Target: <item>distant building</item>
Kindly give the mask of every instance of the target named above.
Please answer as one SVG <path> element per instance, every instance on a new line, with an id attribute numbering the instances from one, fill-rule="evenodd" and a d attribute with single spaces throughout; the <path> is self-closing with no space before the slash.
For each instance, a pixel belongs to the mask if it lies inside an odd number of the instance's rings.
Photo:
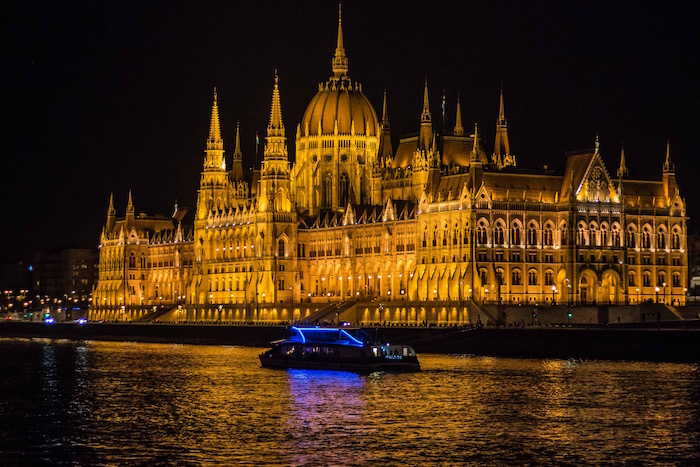
<path id="1" fill-rule="evenodd" d="M 456 104 L 455 127 L 450 131 L 436 132 L 431 114 L 427 79 L 422 94 L 422 108 L 416 119 L 417 135 L 401 139 L 395 151 L 392 147 L 386 93 L 380 119 L 359 84 L 349 78 L 340 19 L 331 77 L 320 85 L 295 130 L 295 161 L 290 164 L 277 75 L 274 82 L 270 117 L 261 164 L 248 173 L 243 172 L 238 132 L 231 167 L 227 168 L 215 91 L 192 231 L 174 219 L 135 218 L 130 196 L 125 219 L 116 220 L 111 199 L 100 251 L 100 279 L 95 292 L 94 319 L 118 319 L 120 311 L 127 319 L 139 317 L 145 305 L 178 305 L 190 320 L 302 320 L 324 307 L 353 317 L 352 321 L 456 322 L 464 302 L 526 304 L 632 304 L 650 300 L 683 305 L 688 281 L 686 207 L 678 188 L 668 145 L 658 180 L 630 179 L 623 149 L 615 174 L 608 170 L 596 137 L 595 148 L 566 155 L 564 172 L 522 169 L 509 143 L 503 91 L 500 95 L 493 149 L 487 150 L 475 124 L 472 133 L 463 128 L 459 100 Z"/>
<path id="2" fill-rule="evenodd" d="M 97 265 L 99 256 L 99 252 L 95 249 L 65 249 L 57 251 L 44 253 L 36 253 L 34 257 L 33 274 L 33 287 L 35 296 L 39 296 L 39 303 L 53 309 L 64 308 L 68 311 L 75 309 L 87 309 L 90 303 L 92 290 L 97 281 L 98 275 Z"/>

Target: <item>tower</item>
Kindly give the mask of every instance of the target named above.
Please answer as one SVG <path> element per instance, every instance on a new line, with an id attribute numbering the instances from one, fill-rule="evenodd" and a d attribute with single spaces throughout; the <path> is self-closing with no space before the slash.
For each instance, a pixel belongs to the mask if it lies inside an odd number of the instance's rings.
<path id="1" fill-rule="evenodd" d="M 462 120 L 459 93 L 457 99 L 456 118 L 456 122 L 453 130 L 453 134 L 456 136 L 463 136 L 464 132 L 464 129 L 462 125 Z"/>
<path id="2" fill-rule="evenodd" d="M 132 200 L 131 190 L 129 190 L 127 207 L 126 210 L 126 216 L 125 229 L 127 233 L 135 226 L 135 212 Z"/>
<path id="3" fill-rule="evenodd" d="M 494 148 L 494 153 L 492 157 L 492 163 L 496 165 L 499 169 L 503 167 L 511 166 L 515 166 L 516 164 L 515 156 L 510 153 L 509 142 L 507 128 L 507 121 L 505 116 L 503 88 L 501 87 L 499 102 L 499 113 L 496 126 L 496 132 Z"/>
<path id="4" fill-rule="evenodd" d="M 240 146 L 240 126 L 237 122 L 235 148 L 232 161 L 231 180 L 235 182 L 239 182 L 243 180 L 243 173 L 242 152 Z"/>
<path id="5" fill-rule="evenodd" d="M 667 141 L 666 152 L 666 156 L 665 161 L 663 165 L 663 173 L 662 177 L 666 199 L 669 204 L 676 191 L 677 185 L 675 174 L 675 166 L 671 159 L 670 154 L 670 141 Z"/>
<path id="6" fill-rule="evenodd" d="M 628 170 L 626 166 L 625 154 L 624 149 L 624 145 L 622 145 L 619 166 L 617 170 L 617 175 L 620 180 L 624 176 L 628 174 Z"/>
<path id="7" fill-rule="evenodd" d="M 116 218 L 116 212 L 114 207 L 113 198 L 113 192 L 110 195 L 109 207 L 108 208 L 107 215 L 106 232 L 109 234 L 114 229 Z"/>
<path id="8" fill-rule="evenodd" d="M 227 176 L 223 140 L 221 136 L 216 87 L 214 92 L 210 123 L 210 130 L 206 145 L 203 171 L 201 175 L 197 206 L 197 219 L 205 220 L 211 210 L 222 211 L 228 207 L 228 191 L 229 187 Z"/>
<path id="9" fill-rule="evenodd" d="M 426 76 L 423 97 L 423 106 L 421 115 L 418 148 L 419 151 L 424 151 L 427 153 L 431 148 L 433 136 L 433 132 L 431 115 L 429 107 L 428 87 L 427 78 Z"/>

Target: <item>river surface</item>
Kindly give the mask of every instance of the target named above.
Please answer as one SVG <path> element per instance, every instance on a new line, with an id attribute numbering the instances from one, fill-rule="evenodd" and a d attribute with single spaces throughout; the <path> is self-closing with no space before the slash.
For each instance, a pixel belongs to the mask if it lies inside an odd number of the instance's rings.
<path id="1" fill-rule="evenodd" d="M 479 465 L 640 463 L 700 464 L 700 369 L 698 365 L 624 362 L 502 359 L 454 355 L 419 355 L 423 370 L 418 373 L 357 375 L 343 372 L 285 371 L 262 369 L 257 356 L 261 349 L 236 347 L 84 341 L 80 342 L 27 339 L 0 339 L 0 465 L 48 463 L 53 465 L 140 464 L 368 465 L 373 464 L 405 465 L 458 464 Z"/>

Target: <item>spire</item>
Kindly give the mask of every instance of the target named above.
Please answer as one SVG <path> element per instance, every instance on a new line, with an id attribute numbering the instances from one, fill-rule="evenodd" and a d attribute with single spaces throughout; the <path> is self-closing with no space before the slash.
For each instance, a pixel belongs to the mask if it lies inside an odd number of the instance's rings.
<path id="1" fill-rule="evenodd" d="M 501 87 L 499 99 L 499 113 L 496 126 L 496 133 L 494 147 L 494 153 L 492 157 L 492 161 L 499 169 L 508 166 L 515 166 L 516 164 L 515 157 L 510 152 L 507 128 L 507 121 L 505 115 L 503 86 L 501 83 Z"/>
<path id="2" fill-rule="evenodd" d="M 453 132 L 454 135 L 459 136 L 463 136 L 464 132 L 464 129 L 462 125 L 461 110 L 460 101 L 460 97 L 458 93 L 457 102 L 456 119 L 456 123 Z"/>
<path id="3" fill-rule="evenodd" d="M 280 135 L 284 133 L 284 126 L 282 121 L 280 95 L 279 90 L 277 70 L 275 70 L 275 82 L 273 92 L 271 110 L 271 114 L 267 132 L 269 137 L 273 133 L 276 135 Z"/>
<path id="4" fill-rule="evenodd" d="M 478 127 L 477 123 L 475 123 L 473 141 L 473 147 L 471 155 L 471 161 L 473 162 L 477 162 L 480 160 L 478 152 Z"/>
<path id="5" fill-rule="evenodd" d="M 132 194 L 130 189 L 128 195 L 127 213 L 131 212 L 132 213 L 134 212 L 134 208 L 132 200 Z"/>
<path id="6" fill-rule="evenodd" d="M 235 160 L 241 160 L 242 158 L 242 154 L 240 146 L 240 127 L 239 122 L 237 122 L 236 139 L 235 144 L 235 148 L 233 156 L 234 161 Z"/>
<path id="7" fill-rule="evenodd" d="M 621 179 L 624 175 L 628 174 L 628 170 L 626 166 L 626 163 L 624 150 L 624 146 L 623 144 L 621 150 L 620 163 L 619 167 L 617 171 L 617 176 Z"/>
<path id="8" fill-rule="evenodd" d="M 384 130 L 388 130 L 389 128 L 388 112 L 387 107 L 387 96 L 386 89 L 384 90 L 383 101 L 383 106 L 382 123 L 382 127 Z"/>
<path id="9" fill-rule="evenodd" d="M 114 207 L 113 198 L 113 193 L 110 193 L 110 198 L 108 212 L 108 216 L 114 216 L 116 212 Z"/>
<path id="10" fill-rule="evenodd" d="M 499 107 L 499 111 L 498 124 L 501 125 L 507 125 L 506 121 L 504 107 L 504 103 L 503 86 L 501 82 L 500 98 Z"/>
<path id="11" fill-rule="evenodd" d="M 431 122 L 431 116 L 429 108 L 428 88 L 427 77 L 426 75 L 425 81 L 423 101 L 423 108 L 421 116 L 421 123 L 427 123 Z"/>
<path id="12" fill-rule="evenodd" d="M 663 167 L 663 171 L 666 172 L 674 172 L 675 168 L 675 167 L 670 157 L 670 140 L 667 140 L 666 155 L 665 161 Z"/>
<path id="13" fill-rule="evenodd" d="M 207 142 L 207 149 L 211 150 L 212 149 L 220 150 L 223 149 L 223 141 L 221 136 L 219 115 L 217 99 L 217 94 L 216 87 L 214 87 L 214 93 L 211 117 L 210 128 L 209 136 Z"/>
<path id="14" fill-rule="evenodd" d="M 341 4 L 339 2 L 338 32 L 337 35 L 337 43 L 334 56 L 332 60 L 332 70 L 335 78 L 346 77 L 348 69 L 348 60 L 345 53 L 343 42 Z"/>

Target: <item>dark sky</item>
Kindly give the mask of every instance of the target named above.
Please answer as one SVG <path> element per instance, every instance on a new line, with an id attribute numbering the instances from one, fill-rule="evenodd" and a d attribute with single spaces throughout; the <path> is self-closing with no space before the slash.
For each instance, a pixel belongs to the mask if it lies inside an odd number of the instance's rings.
<path id="1" fill-rule="evenodd" d="M 181 205 L 194 204 L 208 128 L 213 85 L 218 87 L 224 141 L 229 158 L 233 151 L 236 122 L 240 120 L 246 166 L 253 159 L 255 131 L 263 137 L 267 123 L 275 68 L 279 71 L 283 115 L 291 150 L 297 124 L 321 81 L 328 79 L 337 30 L 337 4 L 331 1 L 243 2 L 53 2 L 20 0 L 5 6 L 2 18 L 2 150 L 0 232 L 0 263 L 30 258 L 33 252 L 72 246 L 97 246 L 110 195 L 113 190 L 118 215 L 124 215 L 128 189 L 132 189 L 136 212 L 169 213 L 177 197 Z M 424 77 L 428 75 L 433 120 L 439 120 L 441 93 L 445 88 L 449 121 L 453 123 L 456 94 L 460 92 L 465 128 L 479 122 L 489 151 L 492 147 L 500 83 L 504 85 L 511 149 L 522 167 L 546 165 L 562 170 L 565 151 L 592 147 L 597 132 L 610 174 L 616 171 L 622 142 L 632 177 L 660 177 L 666 141 L 670 139 L 682 194 L 688 200 L 690 217 L 700 214 L 696 156 L 700 143 L 699 76 L 694 65 L 700 50 L 698 2 L 371 2 L 348 1 L 343 4 L 343 25 L 351 79 L 359 81 L 379 112 L 383 89 L 387 89 L 393 139 L 418 130 Z"/>

